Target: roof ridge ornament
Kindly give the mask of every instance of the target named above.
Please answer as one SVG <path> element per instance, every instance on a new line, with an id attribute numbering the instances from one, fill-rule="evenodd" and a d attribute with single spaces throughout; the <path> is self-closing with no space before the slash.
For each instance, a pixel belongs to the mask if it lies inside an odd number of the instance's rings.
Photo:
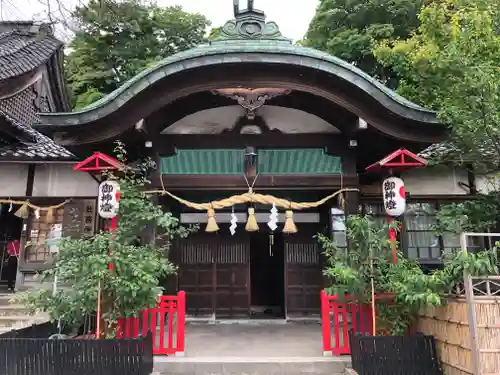
<path id="1" fill-rule="evenodd" d="M 221 28 L 221 32 L 219 36 L 211 41 L 210 44 L 231 40 L 268 40 L 284 42 L 292 44 L 292 40 L 285 37 L 281 34 L 279 27 L 274 21 L 266 22 L 266 16 L 264 12 L 260 10 L 254 9 L 254 0 L 247 0 L 247 8 L 241 11 L 239 5 L 239 0 L 233 0 L 234 19 L 227 21 L 225 25 Z"/>

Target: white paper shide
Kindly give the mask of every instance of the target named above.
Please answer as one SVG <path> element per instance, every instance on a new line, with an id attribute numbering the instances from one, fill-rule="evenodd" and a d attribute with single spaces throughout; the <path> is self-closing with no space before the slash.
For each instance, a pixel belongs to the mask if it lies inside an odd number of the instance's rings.
<path id="1" fill-rule="evenodd" d="M 120 187 L 118 182 L 114 181 L 104 181 L 99 185 L 98 202 L 98 215 L 105 219 L 109 219 L 113 218 L 118 215 L 119 207 L 120 191 Z"/>

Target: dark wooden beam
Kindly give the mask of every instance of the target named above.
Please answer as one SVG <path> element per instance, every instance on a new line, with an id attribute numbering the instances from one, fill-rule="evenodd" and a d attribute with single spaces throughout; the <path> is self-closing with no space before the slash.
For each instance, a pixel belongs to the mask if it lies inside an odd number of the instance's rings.
<path id="1" fill-rule="evenodd" d="M 271 131 L 264 136 L 260 135 L 225 134 L 215 135 L 158 135 L 156 141 L 160 156 L 168 156 L 174 154 L 176 148 L 183 149 L 194 149 L 243 148 L 250 145 L 257 148 L 327 148 L 327 152 L 332 155 L 341 156 L 348 152 L 348 141 L 342 135 L 332 134 L 286 134 Z"/>
<path id="2" fill-rule="evenodd" d="M 338 189 L 342 184 L 345 186 L 357 186 L 359 177 L 355 176 L 325 175 L 259 175 L 256 183 L 254 186 L 254 191 L 274 189 L 319 189 L 323 190 L 328 189 Z M 248 188 L 243 175 L 162 175 L 164 187 L 168 190 L 185 190 L 183 189 L 196 190 L 208 189 L 215 190 L 232 190 L 239 189 L 246 191 Z M 157 178 L 151 181 L 153 188 L 161 188 L 161 181 Z"/>

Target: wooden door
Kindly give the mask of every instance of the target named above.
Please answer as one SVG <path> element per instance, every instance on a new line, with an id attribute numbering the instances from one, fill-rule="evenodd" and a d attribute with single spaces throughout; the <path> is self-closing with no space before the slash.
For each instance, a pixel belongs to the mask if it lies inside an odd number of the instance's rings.
<path id="1" fill-rule="evenodd" d="M 286 284 L 285 291 L 287 316 L 307 316 L 320 314 L 320 294 L 322 287 L 323 280 L 322 275 L 322 268 L 319 247 L 315 239 L 310 236 L 301 236 L 298 234 L 285 237 L 285 278 Z"/>
<path id="2" fill-rule="evenodd" d="M 178 268 L 178 289 L 186 291 L 186 313 L 193 316 L 212 316 L 215 310 L 215 259 L 217 246 L 217 242 L 202 235 L 193 235 L 192 237 L 180 240 L 177 248 Z"/>
<path id="3" fill-rule="evenodd" d="M 222 318 L 249 317 L 250 305 L 250 246 L 248 236 L 241 236 L 239 237 L 221 237 L 217 246 L 215 261 L 216 265 L 216 318 Z"/>

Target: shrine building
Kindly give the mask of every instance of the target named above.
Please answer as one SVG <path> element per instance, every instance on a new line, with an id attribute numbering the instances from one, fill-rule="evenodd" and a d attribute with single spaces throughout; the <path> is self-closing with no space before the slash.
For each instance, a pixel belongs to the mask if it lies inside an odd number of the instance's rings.
<path id="1" fill-rule="evenodd" d="M 382 159 L 389 155 L 408 162 L 415 159 L 420 152 L 446 138 L 446 126 L 438 122 L 435 113 L 406 100 L 351 64 L 322 52 L 294 44 L 280 33 L 277 23 L 267 21 L 264 12 L 254 9 L 235 12 L 235 19 L 227 22 L 218 38 L 207 44 L 171 56 L 142 72 L 115 91 L 84 109 L 72 112 L 63 100 L 38 110 L 35 119 L 27 121 L 28 130 L 68 156 L 62 163 L 58 156 L 45 162 L 13 158 L 13 154 L 3 155 L 0 164 L 0 197 L 21 196 L 39 204 L 56 204 L 67 198 L 73 198 L 71 207 L 85 223 L 92 216 L 91 226 L 96 227 L 95 199 L 98 183 L 84 173 L 77 179 L 68 166 L 97 152 L 111 155 L 114 141 L 120 138 L 126 145 L 132 161 L 152 156 L 158 167 L 151 177 L 153 188 L 164 189 L 191 202 L 211 202 L 250 190 L 295 202 L 314 202 L 342 188 L 356 189 L 315 208 L 294 210 L 293 217 L 297 233 L 283 233 L 287 209 L 278 207 L 276 231 L 269 227 L 271 205 L 239 204 L 214 211 L 219 231 L 206 233 L 207 212 L 191 209 L 167 196 L 160 197 L 160 203 L 180 218 L 183 224 L 200 223 L 200 231 L 175 245 L 169 257 L 179 266 L 178 275 L 164 282 L 167 293 L 186 290 L 188 314 L 192 316 L 226 318 L 266 316 L 280 318 L 319 316 L 320 290 L 326 285 L 322 275 L 323 259 L 315 237 L 318 232 L 332 235 L 340 245 L 347 246 L 343 224 L 346 214 L 369 213 L 386 220 L 381 183 L 390 171 L 380 167 Z M 400 239 L 405 255 L 429 266 L 440 265 L 442 250 L 459 245 L 457 236 L 436 237 L 432 228 L 435 218 L 427 208 L 463 199 L 473 193 L 474 176 L 467 172 L 443 167 L 409 169 L 401 172 L 407 195 L 407 207 Z M 50 252 L 37 244 L 49 236 L 53 226 L 32 215 L 24 220 L 23 241 L 35 242 L 21 253 L 20 268 L 24 282 L 31 283 L 30 274 L 47 267 Z M 19 90 L 24 90 L 44 81 L 47 92 L 61 96 L 62 74 L 55 63 L 35 68 L 43 72 L 39 82 L 23 77 Z M 250 232 L 244 229 L 250 213 L 251 207 L 260 230 Z M 57 217 L 65 232 L 70 219 L 69 204 Z M 22 190 L 4 187 L 4 177 L 25 186 Z M 83 224 L 68 235 L 80 235 L 89 229 Z M 230 229 L 233 214 L 237 219 L 234 235 Z M 0 132 L 11 135 L 3 124 Z M 27 166 L 24 173 L 17 165 Z"/>

